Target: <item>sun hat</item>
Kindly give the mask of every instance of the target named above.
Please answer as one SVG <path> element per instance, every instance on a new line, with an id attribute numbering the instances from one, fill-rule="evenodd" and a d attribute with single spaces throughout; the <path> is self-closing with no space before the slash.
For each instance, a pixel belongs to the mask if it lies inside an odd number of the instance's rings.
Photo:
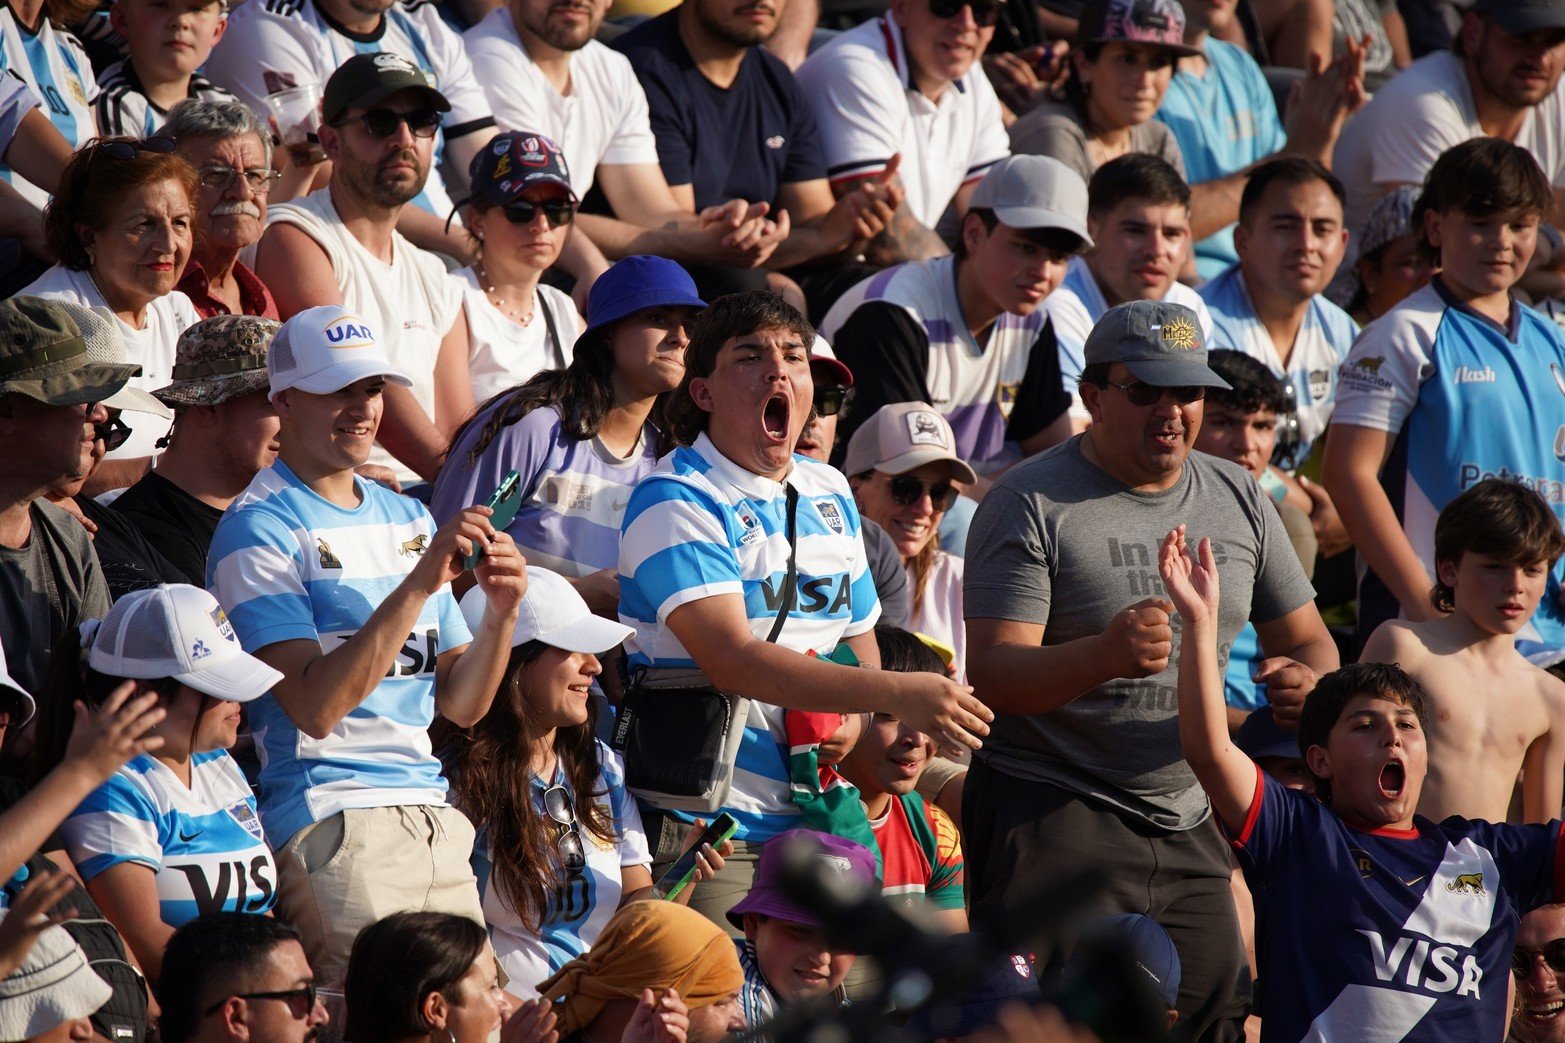
<path id="1" fill-rule="evenodd" d="M 845 455 L 843 472 L 851 476 L 877 471 L 894 476 L 904 474 L 932 462 L 950 462 L 954 479 L 964 483 L 975 483 L 976 475 L 972 467 L 957 454 L 954 433 L 948 421 L 931 406 L 922 402 L 905 402 L 883 406 L 867 419 L 851 436 Z"/>
<path id="2" fill-rule="evenodd" d="M 178 338 L 171 383 L 152 393 L 163 403 L 181 406 L 214 406 L 258 390 L 265 391 L 269 385 L 266 361 L 269 347 L 282 325 L 278 321 L 250 315 L 218 315 L 203 320 L 186 329 Z"/>
<path id="3" fill-rule="evenodd" d="M 281 391 L 293 388 L 316 394 L 332 393 L 366 378 L 379 376 L 405 387 L 412 387 L 412 380 L 393 365 L 371 327 L 358 315 L 339 305 L 324 305 L 307 309 L 294 315 L 276 332 L 267 355 L 270 397 L 274 399 Z"/>
<path id="4" fill-rule="evenodd" d="M 1123 303 L 1108 310 L 1096 323 L 1086 339 L 1083 350 L 1085 365 L 1123 363 L 1137 380 L 1158 387 L 1203 386 L 1231 389 L 1230 385 L 1209 367 L 1207 349 L 1197 314 L 1187 306 L 1165 301 L 1139 300 Z"/>
<path id="5" fill-rule="evenodd" d="M 248 703 L 269 691 L 284 675 L 243 650 L 228 619 L 213 596 L 200 588 L 184 584 L 166 584 L 123 594 L 103 620 L 92 620 L 82 625 L 83 646 L 87 647 L 89 668 L 113 677 L 144 679 L 170 678 L 212 697 L 231 702 Z"/>
<path id="6" fill-rule="evenodd" d="M 50 405 L 61 406 L 103 401 L 118 391 L 140 370 L 134 365 L 95 362 L 87 355 L 87 344 L 77 323 L 60 301 L 32 296 L 17 296 L 0 300 L 0 394 L 17 393 Z"/>
<path id="7" fill-rule="evenodd" d="M 846 838 L 806 829 L 795 829 L 778 834 L 763 847 L 755 872 L 754 881 L 747 895 L 725 914 L 730 923 L 742 930 L 744 914 L 754 913 L 797 924 L 816 927 L 822 926 L 819 917 L 801 907 L 787 896 L 783 886 L 783 876 L 794 855 L 794 842 L 799 841 L 815 845 L 813 857 L 834 870 L 839 876 L 855 879 L 862 885 L 875 886 L 877 878 L 876 856 L 863 845 Z"/>
<path id="8" fill-rule="evenodd" d="M 1078 253 L 1094 246 L 1087 227 L 1088 185 L 1077 172 L 1053 157 L 1037 155 L 1012 155 L 993 165 L 974 190 L 969 207 L 992 210 L 1000 222 L 1011 228 L 1023 230 L 1060 229 L 1079 238 Z"/>
<path id="9" fill-rule="evenodd" d="M 661 306 L 680 306 L 700 309 L 706 307 L 689 273 L 675 261 L 653 255 L 633 255 L 616 262 L 593 282 L 588 298 L 587 325 L 578 339 L 584 340 L 615 322 L 645 308 Z"/>
<path id="10" fill-rule="evenodd" d="M 85 342 L 88 361 L 93 364 L 132 365 L 139 376 L 142 367 L 130 363 L 119 323 L 107 308 L 90 307 L 71 301 L 57 301 L 76 322 Z M 173 415 L 171 410 L 147 391 L 127 383 L 123 388 L 101 401 L 106 408 L 150 414 L 168 420 Z"/>
<path id="11" fill-rule="evenodd" d="M 83 950 L 63 927 L 49 926 L 41 932 L 16 969 L 0 981 L 0 1040 L 26 1040 L 40 1036 L 66 1022 L 88 1017 L 109 1001 L 114 991 L 91 967 Z"/>
<path id="12" fill-rule="evenodd" d="M 527 588 L 512 635 L 511 646 L 515 647 L 533 640 L 570 652 L 600 654 L 620 644 L 635 632 L 632 627 L 592 614 L 584 599 L 564 577 L 537 566 L 526 566 Z M 486 603 L 484 592 L 476 585 L 460 600 L 460 608 L 470 628 L 476 632 L 481 623 Z"/>

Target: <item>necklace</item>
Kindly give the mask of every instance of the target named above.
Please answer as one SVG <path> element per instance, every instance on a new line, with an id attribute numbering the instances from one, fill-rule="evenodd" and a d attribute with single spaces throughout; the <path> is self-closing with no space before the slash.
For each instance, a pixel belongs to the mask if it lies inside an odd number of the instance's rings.
<path id="1" fill-rule="evenodd" d="M 497 291 L 482 261 L 475 261 L 474 270 L 488 298 L 495 308 L 510 319 L 525 328 L 532 322 L 536 309 L 529 309 L 525 315 L 518 309 L 513 309 L 507 305 L 505 296 Z"/>

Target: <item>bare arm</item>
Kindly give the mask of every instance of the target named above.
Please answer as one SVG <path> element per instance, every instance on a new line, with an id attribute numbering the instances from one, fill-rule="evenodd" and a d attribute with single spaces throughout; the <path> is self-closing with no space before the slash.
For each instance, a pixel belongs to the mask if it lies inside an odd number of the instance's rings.
<path id="1" fill-rule="evenodd" d="M 442 340 L 434 369 L 435 391 L 435 425 L 447 442 L 463 421 L 472 413 L 474 406 L 469 366 L 470 343 L 468 322 L 464 306 Z"/>
<path id="2" fill-rule="evenodd" d="M 1224 678 L 1218 664 L 1217 639 L 1218 569 L 1207 538 L 1200 541 L 1197 561 L 1193 561 L 1186 549 L 1183 525 L 1166 537 L 1160 555 L 1160 573 L 1182 619 L 1180 666 L 1178 676 L 1179 730 L 1184 756 L 1210 800 L 1214 811 L 1230 832 L 1240 829 L 1253 802 L 1257 767 L 1230 739 L 1223 693 Z"/>
<path id="3" fill-rule="evenodd" d="M 451 256 L 464 265 L 473 261 L 472 245 L 458 221 L 452 221 L 449 232 L 446 228 L 446 215 L 436 215 L 410 203 L 402 208 L 396 224 L 397 231 L 416 246 L 434 252 Z"/>
<path id="4" fill-rule="evenodd" d="M 1524 758 L 1522 783 L 1523 821 L 1529 823 L 1545 823 L 1560 817 L 1565 796 L 1565 684 L 1550 676 L 1540 679 L 1550 720 L 1548 730 L 1533 741 Z"/>
<path id="5" fill-rule="evenodd" d="M 453 196 L 459 200 L 469 187 L 468 173 L 473 159 L 479 151 L 500 133 L 499 126 L 488 126 L 445 141 L 445 184 Z"/>
<path id="6" fill-rule="evenodd" d="M 105 916 L 117 929 L 133 952 L 148 981 L 155 984 L 159 976 L 163 952 L 175 929 L 162 921 L 154 871 L 149 866 L 122 861 L 87 882 L 86 888 Z"/>
<path id="7" fill-rule="evenodd" d="M 0 182 L 0 235 L 21 240 L 22 246 L 29 254 L 41 259 L 50 260 L 43 228 L 43 216 L 41 210 L 8 183 Z"/>
<path id="8" fill-rule="evenodd" d="M 788 0 L 779 16 L 775 31 L 765 46 L 775 55 L 786 63 L 795 72 L 806 58 L 811 39 L 818 23 L 819 11 L 819 0 Z"/>
<path id="9" fill-rule="evenodd" d="M 272 224 L 263 234 L 257 248 L 256 273 L 273 295 L 283 319 L 314 306 L 344 303 L 330 260 L 318 243 L 298 227 L 286 224 Z"/>
<path id="10" fill-rule="evenodd" d="M 1427 620 L 1436 616 L 1428 597 L 1433 584 L 1424 566 L 1412 548 L 1377 477 L 1391 449 L 1393 436 L 1385 431 L 1345 424 L 1333 425 L 1324 460 L 1322 479 L 1358 552 L 1400 602 L 1404 615 L 1413 620 Z"/>
<path id="11" fill-rule="evenodd" d="M 441 655 L 436 669 L 435 702 L 437 713 L 461 728 L 475 727 L 488 711 L 504 677 L 519 608 L 526 589 L 525 560 L 508 534 L 491 529 L 487 549 L 474 572 L 486 596 L 485 612 L 472 642 Z M 463 573 L 466 561 L 454 555 L 448 558 L 444 576 L 446 582 Z M 476 539 L 481 526 L 469 527 L 470 538 Z M 426 555 L 436 551 L 433 544 Z"/>
<path id="12" fill-rule="evenodd" d="M 888 266 L 906 261 L 930 259 L 950 252 L 938 235 L 918 221 L 905 200 L 905 188 L 894 172 L 898 157 L 894 157 L 887 169 L 893 173 L 882 171 L 867 178 L 842 181 L 831 185 L 834 195 L 840 199 L 858 190 L 862 184 L 876 182 L 884 184 L 898 202 L 883 230 L 867 243 L 865 249 L 866 258 L 873 263 Z M 958 192 L 959 211 L 964 212 L 972 191 L 966 186 Z"/>
<path id="13" fill-rule="evenodd" d="M 1313 600 L 1275 620 L 1254 624 L 1266 657 L 1257 667 L 1256 680 L 1266 683 L 1269 699 L 1279 723 L 1289 726 L 1297 720 L 1305 699 L 1320 676 L 1337 669 L 1340 663 L 1336 645 L 1325 625 Z"/>
<path id="14" fill-rule="evenodd" d="M 28 181 L 51 194 L 56 191 L 60 176 L 72 155 L 72 148 L 60 132 L 39 109 L 34 109 L 24 116 L 4 153 L 5 162 Z"/>
<path id="15" fill-rule="evenodd" d="M 1149 597 L 1118 613 L 1101 634 L 1053 645 L 1043 645 L 1044 625 L 1011 620 L 967 617 L 968 676 L 986 704 L 998 712 L 1024 716 L 1049 712 L 1066 705 L 1087 692 L 1114 679 L 1149 677 L 1167 668 L 1172 639 L 1167 600 Z"/>
<path id="16" fill-rule="evenodd" d="M 449 441 L 414 397 L 410 389 L 388 383 L 384 391 L 385 403 L 383 414 L 375 440 L 393 456 L 428 481 L 433 481 Z"/>
<path id="17" fill-rule="evenodd" d="M 870 709 L 896 715 L 950 749 L 960 746 L 978 748 L 993 716 L 967 689 L 933 673 L 897 673 L 853 668 L 812 657 L 755 637 L 750 631 L 743 600 L 738 594 L 711 596 L 679 606 L 668 617 L 666 624 L 717 688 L 788 709 L 830 712 L 859 712 Z"/>

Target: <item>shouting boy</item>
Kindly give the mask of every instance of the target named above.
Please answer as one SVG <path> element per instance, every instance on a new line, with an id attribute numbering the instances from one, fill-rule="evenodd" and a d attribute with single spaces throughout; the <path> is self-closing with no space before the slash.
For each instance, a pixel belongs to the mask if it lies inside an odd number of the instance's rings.
<path id="1" fill-rule="evenodd" d="M 1506 981 L 1519 915 L 1557 899 L 1565 880 L 1556 859 L 1561 825 L 1498 825 L 1452 817 L 1438 824 L 1415 814 L 1428 766 L 1429 702 L 1419 684 L 1394 665 L 1357 664 L 1322 677 L 1303 706 L 1298 741 L 1316 785 L 1315 797 L 1286 789 L 1235 747 L 1227 730 L 1216 634 L 1219 579 L 1210 541 L 1202 538 L 1196 556 L 1187 552 L 1183 525 L 1169 533 L 1161 549 L 1160 574 L 1182 620 L 1178 699 L 1182 750 L 1234 847 L 1256 900 L 1258 992 L 1263 1042 L 1395 1040 L 1420 1043 L 1503 1039 L 1508 1003 Z"/>

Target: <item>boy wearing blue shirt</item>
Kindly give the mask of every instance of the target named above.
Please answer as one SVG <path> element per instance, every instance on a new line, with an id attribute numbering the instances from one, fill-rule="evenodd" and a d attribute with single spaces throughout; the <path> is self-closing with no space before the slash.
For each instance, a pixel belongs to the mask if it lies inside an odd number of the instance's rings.
<path id="1" fill-rule="evenodd" d="M 1429 705 L 1421 687 L 1394 665 L 1358 664 L 1327 674 L 1306 699 L 1299 727 L 1299 745 L 1316 783 L 1315 797 L 1288 789 L 1266 775 L 1230 741 L 1223 704 L 1216 631 L 1219 585 L 1215 555 L 1207 537 L 1191 552 L 1183 525 L 1170 532 L 1160 551 L 1160 574 L 1183 623 L 1178 688 L 1180 736 L 1184 754 L 1238 855 L 1257 905 L 1258 1006 L 1263 1042 L 1401 1040 L 1411 1043 L 1502 1039 L 1508 1010 L 1506 976 L 1519 915 L 1555 900 L 1565 884 L 1556 857 L 1561 823 L 1509 827 L 1451 817 L 1439 824 L 1414 814 L 1429 764 L 1425 736 Z"/>
<path id="2" fill-rule="evenodd" d="M 1431 282 L 1363 330 L 1339 371 L 1333 430 L 1324 458 L 1323 480 L 1367 569 L 1359 585 L 1358 624 L 1361 641 L 1386 619 L 1428 620 L 1436 614 L 1428 598 L 1435 572 L 1434 533 L 1438 512 L 1464 490 L 1491 476 L 1519 481 L 1542 493 L 1557 515 L 1565 516 L 1565 338 L 1551 321 L 1517 302 L 1510 293 L 1534 253 L 1539 223 L 1554 206 L 1550 183 L 1528 151 L 1501 139 L 1478 138 L 1451 148 L 1434 164 L 1415 209 L 1413 225 L 1441 269 Z M 1519 635 L 1519 649 L 1540 666 L 1565 657 L 1565 610 L 1556 562 L 1530 632 Z"/>
<path id="3" fill-rule="evenodd" d="M 484 922 L 469 861 L 474 841 L 472 826 L 446 800 L 446 785 L 426 732 L 437 712 L 462 728 L 484 716 L 505 672 L 510 636 L 525 588 L 524 563 L 510 538 L 490 525 L 488 507 L 469 507 L 437 530 L 428 511 L 418 502 L 356 477 L 376 438 L 387 383 L 410 384 L 392 365 L 365 321 L 337 304 L 301 310 L 277 333 L 267 357 L 271 399 L 281 420 L 282 447 L 276 464 L 260 472 L 219 523 L 208 560 L 208 586 L 223 604 L 244 648 L 285 675 L 251 710 L 261 763 L 259 817 L 278 858 L 278 913 L 301 929 L 311 964 L 328 982 L 341 979 L 358 929 L 393 912 L 424 909 L 462 914 Z M 473 551 L 483 551 L 476 577 L 489 602 L 476 635 L 469 632 L 449 587 Z"/>

